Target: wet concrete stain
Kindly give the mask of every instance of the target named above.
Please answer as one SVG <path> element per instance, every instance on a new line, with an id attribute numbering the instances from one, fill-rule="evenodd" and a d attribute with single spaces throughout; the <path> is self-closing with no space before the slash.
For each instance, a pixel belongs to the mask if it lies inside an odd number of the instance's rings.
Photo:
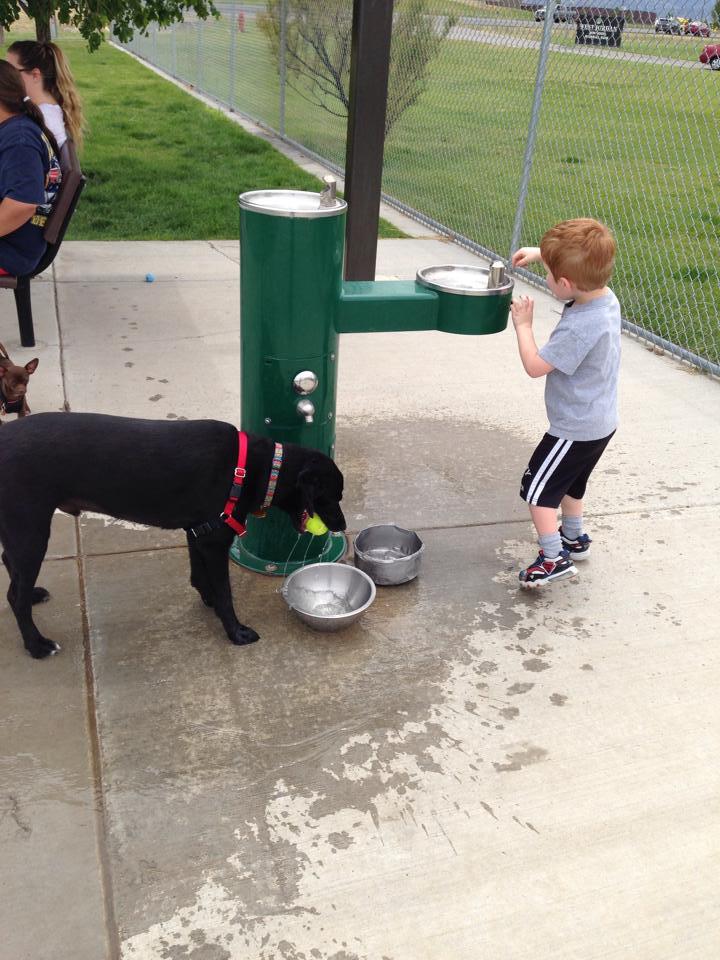
<path id="1" fill-rule="evenodd" d="M 549 751 L 524 739 L 538 728 L 537 710 L 550 712 L 547 687 L 517 680 L 530 662 L 538 673 L 549 668 L 549 646 L 531 642 L 545 607 L 524 605 L 517 597 L 516 572 L 502 568 L 503 551 L 516 557 L 515 545 L 498 545 L 497 577 L 483 584 L 481 601 L 448 602 L 456 578 L 464 577 L 463 596 L 476 596 L 477 569 L 472 566 L 469 535 L 485 557 L 495 531 L 458 532 L 457 563 L 434 568 L 408 588 L 380 593 L 363 629 L 346 633 L 342 643 L 296 630 L 291 619 L 265 613 L 271 593 L 243 579 L 243 604 L 260 623 L 276 623 L 241 660 L 234 650 L 213 646 L 214 666 L 195 640 L 203 622 L 191 602 L 134 625 L 130 614 L 122 651 L 110 652 L 95 610 L 92 618 L 98 667 L 147 678 L 160 674 L 173 698 L 150 697 L 142 706 L 149 732 L 128 761 L 128 732 L 137 729 L 138 717 L 125 727 L 126 706 L 106 689 L 100 692 L 109 804 L 125 960 L 145 960 L 162 943 L 187 950 L 184 957 L 211 946 L 257 960 L 312 957 L 316 960 L 379 960 L 363 949 L 361 925 L 347 929 L 361 938 L 336 941 L 330 905 L 312 897 L 313 889 L 343 880 L 364 851 L 382 851 L 415 836 L 456 853 L 448 817 L 436 808 L 459 810 L 463 795 L 507 829 L 511 820 L 503 797 L 490 803 L 500 773 L 519 772 L 548 758 Z M 383 503 L 382 486 L 393 477 L 359 475 L 367 466 L 366 442 L 376 465 L 375 423 L 352 436 L 353 481 L 347 485 L 358 515 Z M 137 850 L 150 857 L 154 828 L 173 822 L 177 840 L 151 885 L 139 883 Z M 425 425 L 412 424 L 403 436 L 384 437 L 386 455 L 414 457 L 424 442 Z M 455 496 L 467 495 L 467 468 L 459 452 L 440 470 L 440 483 Z M 180 850 L 183 861 L 206 866 L 206 873 L 178 871 L 172 860 Z M 501 448 L 527 455 L 527 446 L 505 436 Z M 122 609 L 136 607 L 137 574 L 127 585 L 129 603 Z M 513 722 L 513 743 L 509 745 L 498 718 Z M 521 712 L 507 700 L 525 694 L 529 710 Z M 189 672 L 194 678 L 191 697 L 180 678 Z M 147 798 L 163 797 L 159 810 L 148 811 Z M 518 823 L 530 832 L 540 832 L 521 813 Z M 487 475 L 501 469 L 505 483 L 507 464 L 491 464 Z M 208 935 L 203 944 L 189 935 L 198 928 Z M 485 784 L 487 800 L 475 799 Z"/>
<path id="2" fill-rule="evenodd" d="M 506 689 L 507 694 L 511 696 L 524 694 L 530 691 L 536 685 L 533 683 L 528 683 L 516 682 Z"/>
<path id="3" fill-rule="evenodd" d="M 483 801 L 480 801 L 480 806 L 484 809 L 497 821 L 498 819 L 490 805 Z"/>
<path id="4" fill-rule="evenodd" d="M 499 711 L 502 716 L 507 719 L 514 719 L 518 716 L 520 712 L 519 708 L 515 707 L 502 707 Z"/>
<path id="5" fill-rule="evenodd" d="M 13 794 L 7 794 L 3 804 L 3 808 L 0 812 L 0 826 L 7 817 L 8 821 L 14 823 L 16 829 L 16 833 L 19 832 L 20 836 L 27 839 L 32 833 L 32 828 L 30 823 L 23 814 L 21 810 L 21 805 L 18 797 Z"/>
<path id="6" fill-rule="evenodd" d="M 327 839 L 332 848 L 339 850 L 347 849 L 354 841 L 352 837 L 345 831 L 329 834 Z"/>
<path id="7" fill-rule="evenodd" d="M 551 668 L 551 664 L 536 657 L 523 661 L 523 668 L 528 671 L 535 672 L 540 672 Z"/>
<path id="8" fill-rule="evenodd" d="M 498 772 L 516 772 L 526 767 L 540 762 L 546 759 L 548 755 L 548 751 L 540 747 L 535 746 L 531 744 L 524 744 L 522 748 L 514 752 L 506 754 L 507 759 L 507 763 L 493 763 L 494 769 Z"/>
<path id="9" fill-rule="evenodd" d="M 553 693 L 549 698 L 550 702 L 554 705 L 559 706 L 564 706 L 568 699 L 567 695 L 563 695 L 558 693 Z"/>

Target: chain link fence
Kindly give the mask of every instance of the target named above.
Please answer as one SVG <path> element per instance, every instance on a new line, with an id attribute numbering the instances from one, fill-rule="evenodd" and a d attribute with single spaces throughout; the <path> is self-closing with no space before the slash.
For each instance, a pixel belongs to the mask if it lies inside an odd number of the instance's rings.
<path id="1" fill-rule="evenodd" d="M 559 220 L 590 215 L 609 224 L 617 236 L 619 251 L 613 286 L 621 301 L 628 329 L 700 367 L 720 375 L 718 236 L 720 232 L 720 134 L 720 29 L 709 27 L 712 3 L 632 0 L 639 9 L 569 7 L 553 2 L 544 7 L 433 0 L 395 0 L 383 190 L 386 200 L 474 250 L 506 259 L 517 245 L 536 245 L 545 230 Z M 136 36 L 128 46 L 135 54 L 303 147 L 341 173 L 344 162 L 353 0 L 269 0 L 258 4 L 219 3 L 219 20 L 188 19 L 174 27 Z"/>

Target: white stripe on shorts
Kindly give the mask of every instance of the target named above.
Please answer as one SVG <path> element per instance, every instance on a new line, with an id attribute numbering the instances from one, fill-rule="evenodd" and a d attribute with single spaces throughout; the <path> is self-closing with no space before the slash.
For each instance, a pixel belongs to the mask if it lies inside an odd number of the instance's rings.
<path id="1" fill-rule="evenodd" d="M 541 465 L 532 483 L 528 492 L 527 501 L 529 504 L 536 505 L 548 480 L 571 447 L 573 441 L 569 440 L 558 439 L 556 443 Z"/>

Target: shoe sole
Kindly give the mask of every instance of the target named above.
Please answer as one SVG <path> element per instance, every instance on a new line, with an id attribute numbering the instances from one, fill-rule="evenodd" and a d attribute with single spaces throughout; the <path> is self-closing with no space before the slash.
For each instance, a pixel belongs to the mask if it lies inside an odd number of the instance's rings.
<path id="1" fill-rule="evenodd" d="M 574 567 L 556 574 L 553 574 L 541 580 L 529 581 L 520 580 L 519 583 L 520 587 L 526 589 L 537 589 L 548 583 L 558 580 L 574 576 L 578 573 Z"/>
<path id="2" fill-rule="evenodd" d="M 582 552 L 575 552 L 566 545 L 563 545 L 564 549 L 568 550 L 571 558 L 573 562 L 582 561 L 588 558 L 590 552 L 589 549 Z"/>

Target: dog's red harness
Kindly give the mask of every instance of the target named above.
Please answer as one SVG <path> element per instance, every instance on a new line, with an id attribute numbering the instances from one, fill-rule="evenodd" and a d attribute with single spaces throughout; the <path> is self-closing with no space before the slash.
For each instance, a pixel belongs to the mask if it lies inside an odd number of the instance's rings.
<path id="1" fill-rule="evenodd" d="M 237 465 L 234 470 L 233 481 L 223 511 L 218 518 L 198 525 L 194 527 L 185 528 L 187 533 L 192 534 L 195 538 L 219 528 L 224 524 L 228 526 L 240 537 L 246 533 L 246 526 L 234 517 L 234 510 L 242 492 L 242 487 L 247 473 L 246 468 L 248 441 L 247 434 L 243 431 L 238 431 L 238 454 Z M 253 515 L 263 517 L 272 502 L 283 457 L 283 449 L 281 444 L 276 443 L 274 455 L 266 494 L 261 509 Z"/>
<path id="2" fill-rule="evenodd" d="M 242 491 L 242 486 L 246 476 L 246 467 L 248 440 L 245 431 L 238 431 L 238 461 L 234 471 L 234 479 L 224 508 L 220 518 L 227 525 L 239 536 L 243 536 L 246 532 L 246 526 L 234 518 L 233 511 Z"/>

